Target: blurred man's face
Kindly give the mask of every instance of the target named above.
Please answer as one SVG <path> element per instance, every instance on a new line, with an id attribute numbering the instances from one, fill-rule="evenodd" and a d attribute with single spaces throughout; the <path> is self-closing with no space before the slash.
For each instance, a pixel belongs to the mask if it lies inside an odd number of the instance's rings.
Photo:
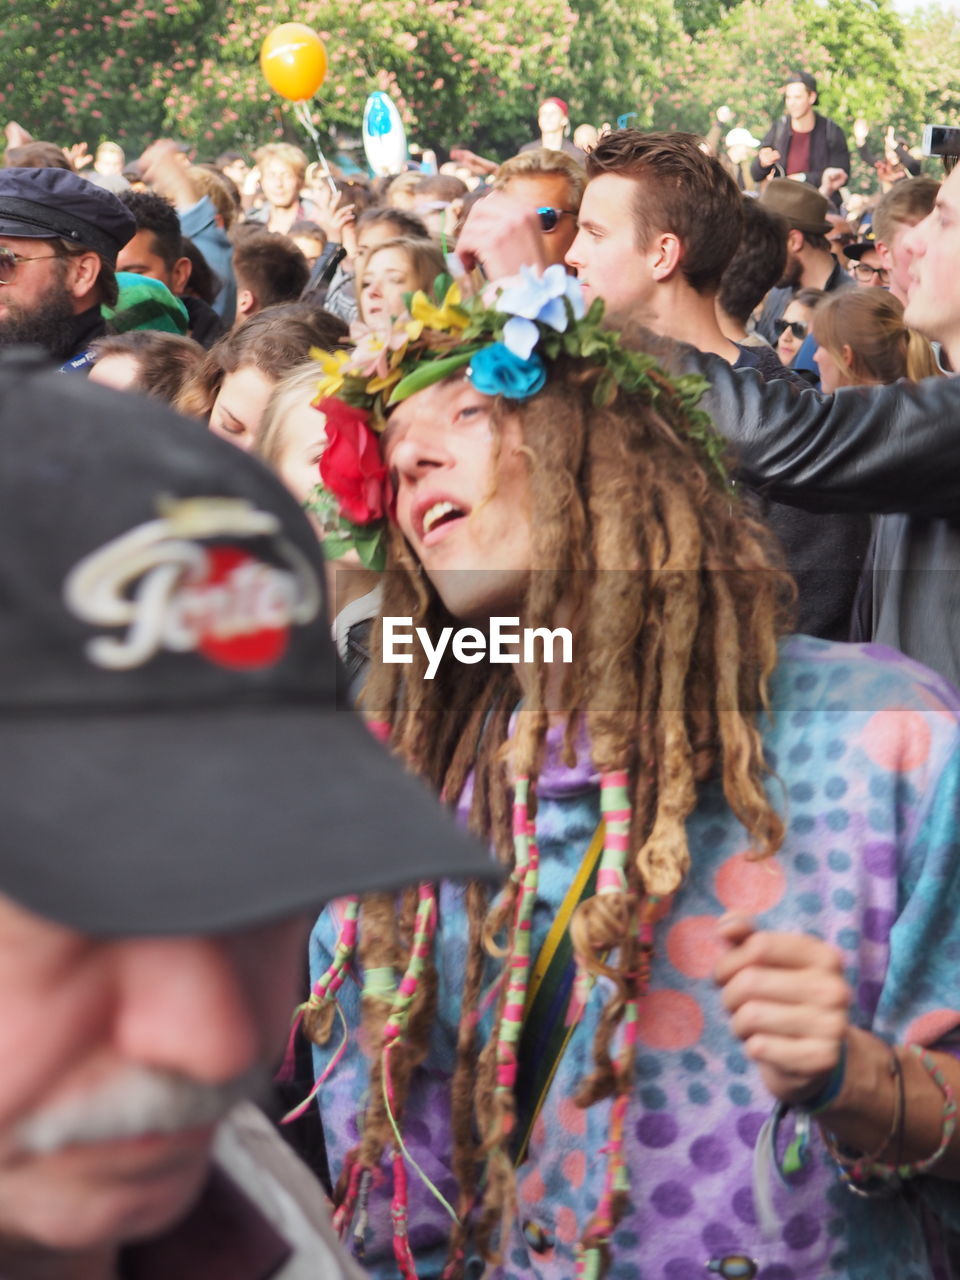
<path id="1" fill-rule="evenodd" d="M 541 209 L 553 209 L 555 214 L 541 215 L 542 238 L 548 264 L 563 264 L 577 234 L 577 206 L 571 195 L 569 181 L 563 173 L 517 174 L 508 179 L 501 189 L 510 197 L 535 212 Z M 550 231 L 543 230 L 543 222 L 556 223 Z"/>
<path id="2" fill-rule="evenodd" d="M 288 209 L 297 203 L 301 186 L 301 177 L 297 171 L 281 160 L 275 158 L 267 160 L 261 171 L 261 184 L 264 195 L 269 204 L 275 208 Z"/>
<path id="3" fill-rule="evenodd" d="M 0 1274 L 6 1274 L 4 1254 L 99 1253 L 161 1232 L 181 1218 L 199 1194 L 208 1176 L 211 1144 L 218 1121 L 273 1061 L 281 1048 L 295 997 L 307 922 L 295 919 L 218 936 L 97 940 L 41 918 L 0 895 L 0 1231 Z"/>
<path id="4" fill-rule="evenodd" d="M 852 271 L 856 282 L 859 287 L 887 287 L 889 276 L 880 254 L 874 247 L 865 251 L 857 263 L 852 264 Z"/>
<path id="5" fill-rule="evenodd" d="M 839 219 L 828 219 L 831 223 L 831 228 L 826 237 L 830 245 L 831 254 L 843 265 L 847 265 L 843 249 L 856 242 L 858 238 L 853 226 L 847 220 Z"/>
<path id="6" fill-rule="evenodd" d="M 802 119 L 808 112 L 812 111 L 816 100 L 816 94 L 811 92 L 799 81 L 786 86 L 784 99 L 786 114 L 793 120 Z"/>
<path id="7" fill-rule="evenodd" d="M 545 102 L 540 106 L 538 114 L 538 124 L 542 133 L 553 133 L 563 129 L 567 121 L 567 117 L 559 106 L 553 102 Z"/>
<path id="8" fill-rule="evenodd" d="M 96 153 L 94 167 L 99 174 L 105 176 L 116 176 L 122 174 L 124 162 L 124 154 L 120 149 L 114 146 L 107 145 L 99 147 Z"/>
<path id="9" fill-rule="evenodd" d="M 79 309 L 72 287 L 76 275 L 74 263 L 60 253 L 54 240 L 1 236 L 0 250 L 8 251 L 3 269 L 4 282 L 0 288 L 0 346 L 25 343 L 40 345 L 55 359 L 61 360 L 72 354 L 75 342 L 73 320 Z"/>
<path id="10" fill-rule="evenodd" d="M 960 291 L 957 286 L 956 264 L 960 253 L 960 169 L 955 169 L 941 186 L 934 209 L 929 216 L 903 234 L 900 243 L 910 257 L 908 298 L 904 317 L 907 325 L 944 345 L 954 368 L 960 360 Z"/>
<path id="11" fill-rule="evenodd" d="M 910 269 L 912 261 L 912 254 L 909 247 L 908 234 L 916 222 L 903 222 L 896 225 L 889 244 L 877 241 L 877 254 L 881 263 L 887 268 L 889 275 L 889 286 L 891 293 L 906 305 L 908 299 L 910 286 Z"/>
<path id="12" fill-rule="evenodd" d="M 117 270 L 146 276 L 158 280 L 174 293 L 179 292 L 173 269 L 169 267 L 157 250 L 156 239 L 153 232 L 148 230 L 139 230 L 119 252 L 117 260 Z"/>

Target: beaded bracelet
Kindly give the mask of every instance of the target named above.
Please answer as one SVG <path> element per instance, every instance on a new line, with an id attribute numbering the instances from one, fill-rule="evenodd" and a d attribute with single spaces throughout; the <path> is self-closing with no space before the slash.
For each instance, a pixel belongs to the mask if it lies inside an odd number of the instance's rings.
<path id="1" fill-rule="evenodd" d="M 905 1090 L 900 1059 L 895 1047 L 891 1047 L 891 1072 L 896 1081 L 894 1124 L 883 1145 L 872 1153 L 851 1158 L 841 1152 L 832 1136 L 825 1131 L 823 1135 L 827 1148 L 840 1169 L 840 1176 L 851 1190 L 859 1194 L 877 1194 L 868 1184 L 879 1184 L 883 1189 L 878 1194 L 889 1194 L 890 1186 L 926 1173 L 938 1163 L 946 1151 L 957 1125 L 957 1101 L 952 1088 L 933 1056 L 922 1046 L 912 1045 L 906 1050 L 918 1060 L 934 1082 L 944 1098 L 940 1142 L 935 1151 L 925 1159 L 902 1163 L 902 1151 L 905 1132 Z M 883 1162 L 877 1157 L 896 1141 L 896 1163 Z"/>

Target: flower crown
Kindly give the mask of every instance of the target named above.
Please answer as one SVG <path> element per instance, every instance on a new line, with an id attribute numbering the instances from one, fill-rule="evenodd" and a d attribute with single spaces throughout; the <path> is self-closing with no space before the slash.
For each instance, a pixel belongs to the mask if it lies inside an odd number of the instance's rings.
<path id="1" fill-rule="evenodd" d="M 670 378 L 650 355 L 622 347 L 618 333 L 602 328 L 603 304 L 599 298 L 586 308 L 581 285 L 559 265 L 552 265 L 541 274 L 524 267 L 518 276 L 489 286 L 482 293 L 465 300 L 457 283 L 444 274 L 435 281 L 433 299 L 420 290 L 407 298 L 408 310 L 388 333 L 354 326 L 355 344 L 351 350 L 312 352 L 323 372 L 312 404 L 326 414 L 328 445 L 320 461 L 321 483 L 310 506 L 324 521 L 326 554 L 335 558 L 352 545 L 368 567 L 382 567 L 385 550 L 383 534 L 390 505 L 389 481 L 375 437 L 386 427 L 388 409 L 464 367 L 473 386 L 482 393 L 522 402 L 537 394 L 547 382 L 547 364 L 564 355 L 601 368 L 592 396 L 598 406 L 612 403 L 619 389 L 642 396 L 692 440 L 721 484 L 730 484 L 722 461 L 725 445 L 706 413 L 696 407 L 708 383 L 698 375 Z"/>

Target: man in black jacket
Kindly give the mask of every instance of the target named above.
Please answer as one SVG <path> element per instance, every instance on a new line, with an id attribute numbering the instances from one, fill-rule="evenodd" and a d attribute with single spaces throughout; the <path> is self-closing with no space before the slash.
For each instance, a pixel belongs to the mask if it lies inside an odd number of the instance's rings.
<path id="1" fill-rule="evenodd" d="M 799 71 L 791 74 L 784 91 L 785 114 L 770 128 L 762 140 L 759 152 L 751 167 L 752 177 L 759 182 L 771 175 L 791 178 L 806 182 L 819 189 L 823 184 L 825 171 L 832 169 L 843 172 L 842 182 L 835 173 L 836 186 L 830 184 L 834 191 L 846 181 L 850 171 L 850 156 L 844 132 L 836 123 L 813 110 L 818 98 L 816 80 L 807 72 Z"/>
<path id="2" fill-rule="evenodd" d="M 735 449 L 740 477 L 772 498 L 818 512 L 855 512 L 885 515 L 874 549 L 872 591 L 867 622 L 872 639 L 899 649 L 960 683 L 960 432 L 960 379 L 953 377 L 871 388 L 845 388 L 828 397 L 781 382 L 764 383 L 750 372 L 733 373 L 725 362 L 685 348 L 662 352 L 675 371 L 703 373 L 711 382 L 702 403 Z M 940 342 L 952 368 L 960 367 L 960 296 L 954 267 L 960 248 L 960 170 L 955 170 L 941 187 L 934 212 L 904 234 L 910 280 L 905 319 L 910 326 Z"/>

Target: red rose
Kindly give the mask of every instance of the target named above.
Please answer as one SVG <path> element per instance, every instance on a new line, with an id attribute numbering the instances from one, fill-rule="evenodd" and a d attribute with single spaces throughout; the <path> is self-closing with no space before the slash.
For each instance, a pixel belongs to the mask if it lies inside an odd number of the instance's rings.
<path id="1" fill-rule="evenodd" d="M 389 498 L 389 484 L 388 473 L 381 456 L 379 437 L 368 425 L 369 414 L 336 399 L 328 398 L 319 402 L 316 407 L 325 414 L 327 443 L 319 463 L 320 476 L 324 486 L 338 498 L 341 515 L 352 523 L 364 525 L 385 517 Z"/>

